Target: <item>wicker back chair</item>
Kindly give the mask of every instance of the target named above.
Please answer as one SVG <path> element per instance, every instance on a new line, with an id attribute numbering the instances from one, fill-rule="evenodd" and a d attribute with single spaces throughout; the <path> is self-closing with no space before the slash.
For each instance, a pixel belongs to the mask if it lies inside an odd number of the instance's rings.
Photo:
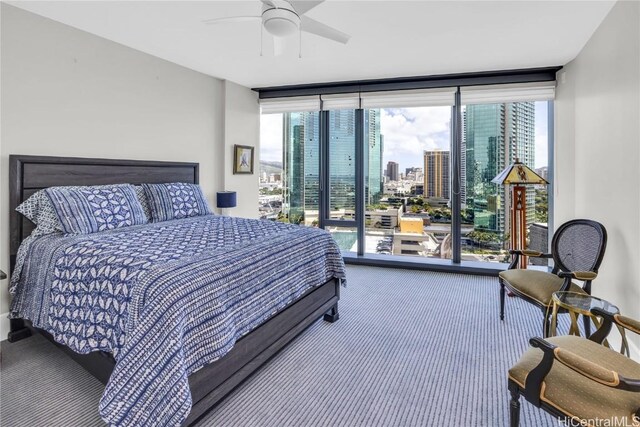
<path id="1" fill-rule="evenodd" d="M 505 288 L 515 295 L 540 308 L 544 314 L 543 327 L 543 336 L 547 338 L 549 331 L 552 297 L 553 293 L 560 291 L 567 291 L 591 294 L 591 283 L 596 277 L 605 253 L 607 241 L 607 232 L 603 225 L 595 221 L 584 219 L 575 219 L 562 224 L 555 233 L 552 240 L 552 250 L 551 254 L 525 250 L 511 250 L 512 260 L 508 270 L 499 273 L 500 293 L 500 319 L 504 321 Z M 550 273 L 538 270 L 517 269 L 520 256 L 545 258 L 554 260 L 554 267 Z M 587 336 L 590 332 L 590 321 L 588 317 L 583 317 L 585 329 Z M 572 281 L 577 280 L 584 282 L 581 287 Z"/>

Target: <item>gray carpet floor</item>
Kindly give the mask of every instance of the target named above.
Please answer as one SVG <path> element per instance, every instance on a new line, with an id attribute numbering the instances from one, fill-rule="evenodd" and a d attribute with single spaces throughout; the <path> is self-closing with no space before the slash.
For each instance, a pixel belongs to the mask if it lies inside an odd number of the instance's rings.
<path id="1" fill-rule="evenodd" d="M 507 426 L 508 422 L 507 370 L 527 347 L 528 337 L 540 335 L 542 317 L 540 311 L 516 298 L 508 298 L 505 322 L 498 321 L 498 279 L 461 275 L 355 266 L 348 266 L 348 287 L 342 290 L 339 321 L 333 324 L 318 321 L 238 388 L 202 420 L 202 426 Z M 102 426 L 97 410 L 103 386 L 45 339 L 37 336 L 12 344 L 2 341 L 2 366 L 0 374 L 0 425 L 5 426 Z M 556 420 L 524 401 L 522 408 L 521 426 L 558 426 Z"/>

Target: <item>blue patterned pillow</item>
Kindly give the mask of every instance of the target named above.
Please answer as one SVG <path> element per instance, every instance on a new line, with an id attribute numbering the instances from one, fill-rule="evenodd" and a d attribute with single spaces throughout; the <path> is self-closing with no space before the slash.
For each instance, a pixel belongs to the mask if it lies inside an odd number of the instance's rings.
<path id="1" fill-rule="evenodd" d="M 58 219 L 57 215 L 49 198 L 44 190 L 39 190 L 18 206 L 15 210 L 20 213 L 34 223 L 38 227 L 30 234 L 35 236 L 49 234 L 62 231 L 62 227 Z"/>
<path id="2" fill-rule="evenodd" d="M 77 187 L 52 187 L 45 190 L 50 199 L 65 234 L 85 234 L 147 223 L 148 221 L 136 196 L 133 186 L 126 184 Z"/>
<path id="3" fill-rule="evenodd" d="M 134 185 L 134 189 L 137 198 L 140 203 L 144 213 L 146 217 L 150 220 L 152 219 L 151 211 L 147 197 L 144 188 L 140 185 Z"/>
<path id="4" fill-rule="evenodd" d="M 199 185 L 195 184 L 177 183 L 168 183 L 164 184 L 143 184 L 151 210 L 153 222 L 157 222 L 212 214 L 212 213 Z"/>

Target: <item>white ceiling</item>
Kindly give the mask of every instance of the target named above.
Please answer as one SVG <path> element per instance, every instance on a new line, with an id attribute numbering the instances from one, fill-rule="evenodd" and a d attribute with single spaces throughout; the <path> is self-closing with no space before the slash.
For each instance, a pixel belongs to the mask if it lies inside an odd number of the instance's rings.
<path id="1" fill-rule="evenodd" d="M 203 19 L 239 15 L 260 15 L 261 2 L 255 1 L 166 1 L 162 2 L 132 1 L 71 2 L 67 1 L 9 2 L 13 5 L 195 70 L 250 87 L 260 87 L 309 83 L 511 69 L 564 65 L 576 56 L 616 1 L 350 1 L 330 0 L 307 12 L 308 16 L 350 34 L 352 38 L 346 46 L 309 34 L 302 33 L 302 59 L 297 57 L 297 39 L 295 35 L 286 56 L 276 57 L 266 53 L 271 50 L 270 38 L 265 36 L 265 55 L 260 57 L 260 23 L 254 22 L 207 26 L 201 23 Z"/>

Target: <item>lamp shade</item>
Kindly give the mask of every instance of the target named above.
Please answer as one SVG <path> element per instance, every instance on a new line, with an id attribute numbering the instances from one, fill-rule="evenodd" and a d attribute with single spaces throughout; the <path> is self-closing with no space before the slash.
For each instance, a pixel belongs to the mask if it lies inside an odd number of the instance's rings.
<path id="1" fill-rule="evenodd" d="M 511 184 L 515 185 L 526 184 L 549 184 L 546 180 L 539 175 L 517 159 L 514 163 L 510 165 L 506 168 L 492 180 L 492 183 L 503 185 L 507 185 Z"/>
<path id="2" fill-rule="evenodd" d="M 216 198 L 218 208 L 229 208 L 236 207 L 237 202 L 236 191 L 223 191 L 221 192 L 217 192 L 217 200 Z"/>

